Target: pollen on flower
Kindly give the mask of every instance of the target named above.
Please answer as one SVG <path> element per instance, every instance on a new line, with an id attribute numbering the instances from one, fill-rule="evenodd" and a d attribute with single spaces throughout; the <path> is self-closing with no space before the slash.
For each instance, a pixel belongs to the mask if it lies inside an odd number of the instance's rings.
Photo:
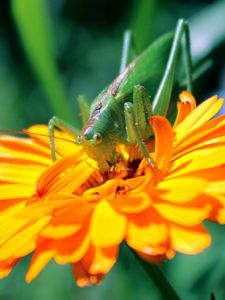
<path id="1" fill-rule="evenodd" d="M 123 145 L 117 145 L 118 160 L 116 165 L 103 172 L 99 168 L 97 162 L 90 158 L 81 146 L 63 141 L 58 138 L 73 140 L 66 132 L 56 131 L 56 142 L 57 161 L 52 163 L 48 137 L 31 134 L 28 138 L 0 136 L 0 187 L 1 211 L 0 222 L 4 228 L 0 232 L 0 274 L 2 278 L 8 275 L 18 261 L 28 254 L 34 253 L 25 280 L 32 281 L 53 258 L 58 264 L 72 264 L 73 273 L 79 286 L 98 284 L 111 269 L 116 262 L 120 244 L 124 242 L 144 259 L 152 263 L 161 263 L 166 259 L 172 259 L 176 253 L 197 254 L 209 246 L 211 242 L 211 236 L 204 227 L 203 220 L 210 220 L 225 223 L 224 181 L 225 167 L 225 135 L 225 116 L 213 118 L 222 105 L 222 100 L 212 97 L 196 107 L 194 97 L 187 92 L 183 92 L 177 106 L 178 110 L 175 122 L 172 127 L 167 119 L 161 116 L 154 116 L 150 121 L 154 135 L 146 144 L 159 172 L 154 171 L 140 152 L 137 145 L 130 147 Z M 48 133 L 47 126 L 36 125 L 27 131 L 44 134 Z"/>

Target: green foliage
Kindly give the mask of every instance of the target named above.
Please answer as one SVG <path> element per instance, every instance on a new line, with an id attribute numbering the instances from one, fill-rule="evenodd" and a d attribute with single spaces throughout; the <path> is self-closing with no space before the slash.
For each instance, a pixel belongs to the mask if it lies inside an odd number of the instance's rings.
<path id="1" fill-rule="evenodd" d="M 46 9 L 46 3 L 42 0 L 16 0 L 12 2 L 12 8 L 13 14 L 25 51 L 33 69 L 41 83 L 48 97 L 47 98 L 52 108 L 53 113 L 72 122 L 73 118 L 63 86 L 56 67 L 53 48 L 52 37 L 50 26 L 49 16 Z"/>
<path id="2" fill-rule="evenodd" d="M 151 40 L 153 31 L 154 17 L 156 12 L 157 6 L 158 6 L 160 1 L 152 0 L 141 0 L 135 2 L 134 10 L 133 11 L 132 26 L 134 33 L 135 43 L 137 50 L 138 53 L 142 52 L 149 44 Z"/>

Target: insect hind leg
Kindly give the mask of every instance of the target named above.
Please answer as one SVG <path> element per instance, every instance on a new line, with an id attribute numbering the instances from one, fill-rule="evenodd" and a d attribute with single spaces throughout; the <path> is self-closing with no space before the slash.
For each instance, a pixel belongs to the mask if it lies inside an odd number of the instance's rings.
<path id="1" fill-rule="evenodd" d="M 191 57 L 190 44 L 189 29 L 188 22 L 183 19 L 179 19 L 177 24 L 171 49 L 169 55 L 168 60 L 164 74 L 157 91 L 153 101 L 153 110 L 154 114 L 166 115 L 170 101 L 173 84 L 174 83 L 175 71 L 179 55 L 180 46 L 182 43 L 184 37 L 183 49 L 185 65 L 185 69 L 187 80 L 187 88 L 189 92 L 192 92 L 192 68 Z"/>
<path id="2" fill-rule="evenodd" d="M 121 60 L 119 74 L 121 74 L 125 69 L 130 62 L 136 55 L 135 47 L 134 42 L 133 34 L 131 30 L 127 30 L 124 32 L 123 43 L 122 53 Z"/>

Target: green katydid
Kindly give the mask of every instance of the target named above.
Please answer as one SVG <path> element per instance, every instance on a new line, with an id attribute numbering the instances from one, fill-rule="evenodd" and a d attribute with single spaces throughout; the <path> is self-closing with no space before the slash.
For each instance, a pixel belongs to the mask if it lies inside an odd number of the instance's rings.
<path id="1" fill-rule="evenodd" d="M 150 117 L 154 114 L 166 115 L 170 100 L 174 79 L 175 69 L 178 59 L 180 47 L 184 35 L 184 41 L 183 46 L 187 78 L 187 87 L 190 92 L 191 90 L 192 81 L 191 76 L 191 62 L 190 45 L 188 23 L 181 18 L 178 22 L 174 35 L 170 33 L 160 38 L 150 46 L 127 66 L 126 66 L 131 48 L 131 36 L 128 31 L 125 36 L 123 52 L 121 64 L 120 75 L 105 89 L 96 97 L 92 104 L 87 116 L 88 109 L 84 109 L 81 102 L 85 103 L 84 98 L 80 99 L 82 116 L 85 123 L 81 134 L 77 136 L 77 130 L 56 117 L 53 117 L 49 122 L 50 141 L 53 160 L 56 159 L 54 139 L 54 126 L 66 130 L 76 137 L 76 143 L 83 145 L 84 149 L 87 154 L 98 162 L 100 170 L 104 171 L 108 171 L 111 166 L 115 166 L 118 159 L 118 155 L 116 151 L 116 145 L 121 144 L 130 145 L 137 144 L 142 154 L 146 159 L 153 169 L 155 167 L 154 163 L 148 152 L 145 143 L 153 135 L 149 121 Z M 148 81 L 154 80 L 154 75 L 159 72 L 155 65 L 155 59 L 160 60 L 170 50 L 168 60 L 163 59 L 162 64 L 166 65 L 165 71 L 162 75 L 162 79 L 152 103 L 150 101 L 147 90 L 144 86 Z"/>

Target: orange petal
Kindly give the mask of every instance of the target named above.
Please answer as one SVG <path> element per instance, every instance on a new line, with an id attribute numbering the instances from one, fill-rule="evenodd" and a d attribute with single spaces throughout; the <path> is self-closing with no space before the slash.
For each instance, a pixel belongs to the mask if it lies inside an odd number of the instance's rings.
<path id="1" fill-rule="evenodd" d="M 205 230 L 202 226 L 198 226 L 191 228 L 188 229 L 181 227 L 173 225 L 170 225 L 169 231 L 170 231 L 171 242 L 172 248 L 173 248 L 177 251 L 188 254 L 196 254 L 203 251 L 205 248 L 209 247 L 209 246 L 211 242 L 211 238 L 210 236 Z"/>
<path id="2" fill-rule="evenodd" d="M 114 264 L 115 264 L 118 252 L 118 247 L 116 246 L 111 247 L 101 248 L 90 246 L 90 247 L 82 261 L 83 266 L 84 266 L 88 273 L 95 275 L 100 274 L 105 274 L 110 271 L 110 270 Z"/>
<path id="3" fill-rule="evenodd" d="M 72 265 L 72 269 L 74 276 L 75 276 L 77 285 L 82 288 L 87 286 L 99 284 L 101 281 L 104 275 L 105 274 L 95 274 L 95 275 L 88 273 L 88 272 L 83 265 L 82 262 L 77 262 Z"/>
<path id="4" fill-rule="evenodd" d="M 170 124 L 168 120 L 165 118 L 161 116 L 156 116 L 151 118 L 151 123 L 155 136 L 155 161 L 156 165 L 159 170 L 164 171 L 168 168 L 169 163 L 171 159 L 172 153 L 172 147 L 174 135 Z"/>
<path id="5" fill-rule="evenodd" d="M 90 233 L 92 242 L 94 246 L 99 247 L 108 247 L 116 245 L 121 243 L 124 237 L 126 228 L 127 221 L 125 216 L 121 214 L 114 210 L 110 204 L 107 201 L 103 200 L 98 203 L 94 211 L 93 212 L 90 227 Z"/>
<path id="6" fill-rule="evenodd" d="M 175 129 L 177 125 L 183 121 L 190 113 L 196 106 L 196 102 L 194 97 L 187 91 L 183 91 L 179 96 L 181 102 L 178 102 L 177 105 L 177 116 L 173 126 L 173 129 Z"/>
<path id="7" fill-rule="evenodd" d="M 14 259 L 12 260 L 0 261 L 0 279 L 4 278 L 9 275 L 16 264 L 19 260 L 20 259 Z"/>
<path id="8" fill-rule="evenodd" d="M 64 264 L 78 261 L 83 258 L 89 247 L 90 243 L 90 236 L 88 230 L 89 226 L 89 222 L 86 222 L 83 227 L 79 232 L 74 235 L 70 237 L 65 239 L 59 240 L 53 242 L 57 250 L 54 258 L 56 262 L 60 264 Z"/>
<path id="9" fill-rule="evenodd" d="M 190 111 L 194 110 L 196 107 L 196 101 L 193 95 L 187 91 L 183 91 L 179 94 L 179 98 L 181 102 L 190 106 Z"/>
<path id="10" fill-rule="evenodd" d="M 174 252 L 172 251 L 168 252 L 170 253 L 168 254 L 167 255 L 168 251 L 166 248 L 167 247 L 154 247 L 152 255 L 148 254 L 138 251 L 137 253 L 141 258 L 152 264 L 161 264 L 166 259 L 172 258 L 174 256 Z"/>

